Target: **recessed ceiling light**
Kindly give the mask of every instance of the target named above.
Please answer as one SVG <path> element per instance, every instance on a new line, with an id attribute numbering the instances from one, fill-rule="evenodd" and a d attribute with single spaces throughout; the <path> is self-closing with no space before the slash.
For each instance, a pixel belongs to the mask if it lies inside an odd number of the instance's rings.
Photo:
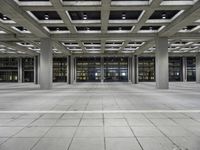
<path id="1" fill-rule="evenodd" d="M 125 20 L 126 18 L 126 14 L 124 12 L 122 15 L 122 19 Z"/>
<path id="2" fill-rule="evenodd" d="M 187 31 L 187 27 L 184 27 L 183 30 Z"/>
<path id="3" fill-rule="evenodd" d="M 7 16 L 5 15 L 3 15 L 3 20 L 7 20 Z"/>
<path id="4" fill-rule="evenodd" d="M 87 14 L 85 12 L 83 15 L 83 20 L 87 20 Z"/>
<path id="5" fill-rule="evenodd" d="M 47 14 L 45 14 L 44 17 L 45 20 L 48 20 L 49 19 L 49 15 Z"/>
<path id="6" fill-rule="evenodd" d="M 25 28 L 23 28 L 23 31 L 27 31 L 27 29 Z"/>
<path id="7" fill-rule="evenodd" d="M 166 19 L 166 13 L 163 13 L 162 15 L 162 19 Z"/>

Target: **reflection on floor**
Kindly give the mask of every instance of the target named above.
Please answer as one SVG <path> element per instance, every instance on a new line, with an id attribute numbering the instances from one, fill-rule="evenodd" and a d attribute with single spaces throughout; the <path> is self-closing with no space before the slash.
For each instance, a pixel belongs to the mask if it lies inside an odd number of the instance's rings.
<path id="1" fill-rule="evenodd" d="M 200 110 L 200 85 L 195 83 L 170 83 L 170 90 L 155 90 L 155 83 L 141 83 L 137 85 L 133 85 L 129 83 L 86 83 L 70 85 L 61 84 L 55 84 L 53 90 L 47 91 L 40 91 L 37 85 L 29 84 L 0 84 L 0 111 L 17 111 L 10 113 L 0 113 L 0 150 L 92 150 L 181 150 L 200 150 L 200 114 L 191 110 Z M 164 112 L 158 113 L 149 112 L 141 113 L 145 110 L 168 110 L 168 113 Z M 30 111 L 48 111 L 53 113 L 35 113 Z M 130 113 L 129 110 L 141 110 L 140 113 Z M 92 113 L 89 111 L 106 111 L 106 113 Z M 21 110 L 26 111 L 30 113 L 16 113 Z M 87 111 L 87 113 L 76 113 L 76 111 Z M 182 113 L 174 112 L 169 111 L 182 110 Z M 64 113 L 55 113 L 58 111 L 67 111 Z M 123 113 L 115 112 L 118 110 L 123 110 Z M 74 111 L 74 113 L 66 113 L 69 111 Z"/>

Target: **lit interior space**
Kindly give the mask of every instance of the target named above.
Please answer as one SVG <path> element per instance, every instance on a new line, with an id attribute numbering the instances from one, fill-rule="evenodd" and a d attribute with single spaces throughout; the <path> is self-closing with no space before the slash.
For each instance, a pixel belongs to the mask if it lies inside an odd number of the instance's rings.
<path id="1" fill-rule="evenodd" d="M 200 0 L 0 0 L 0 150 L 200 150 Z"/>

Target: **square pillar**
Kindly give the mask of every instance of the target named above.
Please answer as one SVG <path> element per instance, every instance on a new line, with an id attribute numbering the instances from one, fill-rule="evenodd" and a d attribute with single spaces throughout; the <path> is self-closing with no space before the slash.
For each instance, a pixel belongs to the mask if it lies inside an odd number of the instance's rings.
<path id="1" fill-rule="evenodd" d="M 168 57 L 168 39 L 165 37 L 158 37 L 155 39 L 156 49 L 155 53 L 156 57 L 156 87 L 159 89 L 168 89 L 169 87 L 169 72 L 168 74 L 169 70 Z"/>
<path id="2" fill-rule="evenodd" d="M 128 57 L 128 82 L 131 82 L 132 80 L 132 57 Z"/>
<path id="3" fill-rule="evenodd" d="M 184 68 L 182 68 L 183 74 L 183 82 L 187 82 L 187 58 L 185 57 L 182 58 L 182 65 L 183 63 L 182 67 Z"/>
<path id="4" fill-rule="evenodd" d="M 200 53 L 197 53 L 196 58 L 196 82 L 199 83 L 200 83 Z"/>
<path id="5" fill-rule="evenodd" d="M 73 84 L 74 82 L 74 74 L 75 76 L 74 69 L 74 57 L 72 56 L 68 56 L 68 61 L 67 66 L 68 66 L 67 70 L 68 74 L 67 79 L 68 84 Z"/>
<path id="6" fill-rule="evenodd" d="M 77 78 L 76 80 L 77 74 L 76 68 L 77 70 L 76 65 L 76 58 L 74 58 L 74 82 L 76 83 Z"/>
<path id="7" fill-rule="evenodd" d="M 22 83 L 23 81 L 23 71 L 22 62 L 22 58 L 18 58 L 18 83 Z"/>
<path id="8" fill-rule="evenodd" d="M 48 90 L 52 88 L 52 43 L 51 39 L 47 38 L 43 38 L 42 40 L 41 38 L 41 43 L 40 60 L 40 77 L 39 81 L 40 85 L 40 89 L 44 90 Z"/>
<path id="9" fill-rule="evenodd" d="M 100 62 L 101 66 L 101 81 L 103 84 L 104 80 L 104 57 L 102 56 L 100 61 L 102 62 Z"/>
<path id="10" fill-rule="evenodd" d="M 34 56 L 34 83 L 36 84 L 40 83 L 39 82 L 38 78 L 39 80 L 38 76 L 39 68 L 39 62 L 38 64 L 39 60 L 38 62 L 38 56 Z"/>
<path id="11" fill-rule="evenodd" d="M 75 68 L 74 65 L 75 67 L 75 63 L 74 59 L 75 61 L 74 56 L 71 56 L 71 82 L 73 85 L 75 78 L 74 79 L 75 72 Z"/>
<path id="12" fill-rule="evenodd" d="M 136 55 L 132 57 L 131 62 L 132 65 L 130 66 L 132 67 L 131 70 L 131 79 L 133 84 L 138 84 L 138 56 Z"/>

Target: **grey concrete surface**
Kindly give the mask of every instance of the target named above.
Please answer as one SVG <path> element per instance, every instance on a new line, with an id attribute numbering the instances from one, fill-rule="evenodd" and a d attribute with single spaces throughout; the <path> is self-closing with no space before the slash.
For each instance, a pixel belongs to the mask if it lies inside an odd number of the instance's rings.
<path id="1" fill-rule="evenodd" d="M 0 112 L 0 150 L 84 150 L 152 150 L 200 150 L 200 113 L 194 112 L 192 110 L 200 110 L 200 85 L 195 83 L 170 83 L 170 88 L 167 90 L 159 90 L 155 88 L 155 83 L 142 83 L 135 85 L 128 83 L 85 83 L 69 85 L 61 83 L 54 84 L 52 90 L 40 90 L 38 85 L 30 84 L 4 84 L 0 84 L 0 111 L 19 111 L 23 110 L 30 113 L 19 113 L 15 112 L 5 113 Z M 157 113 L 153 112 L 134 113 L 129 111 L 131 110 L 166 110 L 170 111 Z M 49 113 L 35 113 L 30 111 L 49 111 Z M 107 111 L 107 113 L 92 113 L 89 111 Z M 50 112 L 63 111 L 67 111 L 64 113 L 50 113 Z M 182 110 L 182 112 L 169 112 L 175 110 Z M 69 111 L 74 111 L 74 113 L 66 113 Z M 84 111 L 81 113 L 76 113 L 76 111 Z M 120 110 L 124 110 L 124 112 L 119 113 Z M 184 112 L 186 110 L 191 112 Z"/>

